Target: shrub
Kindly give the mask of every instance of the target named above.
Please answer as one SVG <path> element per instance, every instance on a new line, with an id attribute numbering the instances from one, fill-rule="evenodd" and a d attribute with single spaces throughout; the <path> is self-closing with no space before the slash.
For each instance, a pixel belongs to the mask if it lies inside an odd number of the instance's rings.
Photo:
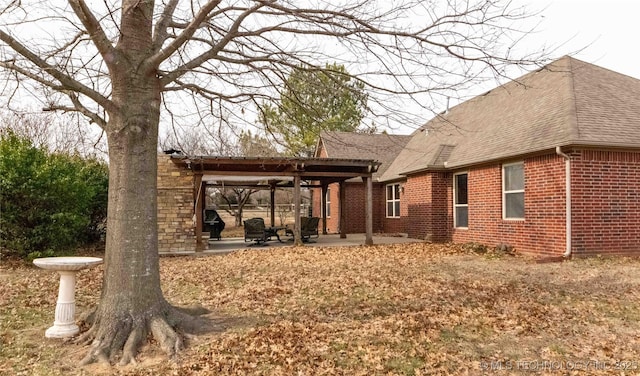
<path id="1" fill-rule="evenodd" d="M 33 146 L 31 142 L 9 131 L 0 134 L 0 248 L 6 253 L 29 258 L 66 254 L 81 245 L 96 240 L 100 234 L 106 214 L 108 179 L 108 170 L 104 162 L 61 153 L 51 154 L 47 150 Z"/>

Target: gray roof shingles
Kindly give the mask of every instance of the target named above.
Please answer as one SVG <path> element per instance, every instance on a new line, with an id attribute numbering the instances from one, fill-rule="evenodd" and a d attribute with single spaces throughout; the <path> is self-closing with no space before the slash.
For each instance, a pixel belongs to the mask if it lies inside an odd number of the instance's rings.
<path id="1" fill-rule="evenodd" d="M 640 80 L 627 76 L 569 57 L 563 57 L 545 67 L 456 106 L 447 112 L 437 116 L 413 134 L 412 138 L 379 180 L 387 181 L 399 178 L 405 174 L 426 169 L 462 167 L 494 160 L 506 159 L 569 145 L 619 146 L 640 148 Z"/>
<path id="2" fill-rule="evenodd" d="M 326 131 L 321 133 L 320 142 L 326 153 L 328 158 L 367 159 L 377 160 L 381 165 L 376 173 L 372 174 L 374 179 L 379 178 L 386 170 L 412 137 L 408 135 L 373 134 L 330 131 Z"/>

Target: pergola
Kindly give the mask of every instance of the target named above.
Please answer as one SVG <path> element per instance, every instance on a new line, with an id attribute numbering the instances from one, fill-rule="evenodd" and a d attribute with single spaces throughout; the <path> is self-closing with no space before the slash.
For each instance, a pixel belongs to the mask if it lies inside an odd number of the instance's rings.
<path id="1" fill-rule="evenodd" d="M 174 153 L 171 160 L 176 164 L 192 171 L 194 175 L 194 188 L 197 248 L 202 250 L 202 219 L 206 185 L 224 184 L 225 186 L 250 187 L 261 189 L 269 189 L 271 193 L 271 202 L 270 213 L 272 226 L 275 221 L 274 193 L 276 188 L 292 188 L 294 192 L 294 244 L 301 245 L 301 186 L 309 188 L 322 188 L 322 232 L 326 235 L 326 193 L 329 184 L 340 183 L 339 209 L 340 237 L 346 238 L 344 222 L 345 210 L 344 181 L 354 178 L 362 178 L 365 183 L 365 217 L 366 229 L 365 244 L 369 245 L 373 244 L 372 195 L 372 175 L 381 164 L 373 160 L 318 158 L 259 157 L 195 156 L 186 156 Z"/>

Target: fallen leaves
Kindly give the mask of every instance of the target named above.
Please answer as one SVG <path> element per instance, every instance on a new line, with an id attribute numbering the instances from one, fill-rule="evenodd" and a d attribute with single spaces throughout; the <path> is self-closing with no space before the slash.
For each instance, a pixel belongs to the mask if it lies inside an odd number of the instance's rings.
<path id="1" fill-rule="evenodd" d="M 593 259 L 540 265 L 527 258 L 492 252 L 477 253 L 473 247 L 419 243 L 387 246 L 330 248 L 290 247 L 248 250 L 222 256 L 161 258 L 162 289 L 170 302 L 185 305 L 200 304 L 214 311 L 216 316 L 241 319 L 231 329 L 219 334 L 196 337 L 175 364 L 165 361 L 143 363 L 149 352 L 141 353 L 142 366 L 111 369 L 109 373 L 128 375 L 167 374 L 185 375 L 308 374 L 339 375 L 379 375 L 479 374 L 486 365 L 538 360 L 571 361 L 593 359 L 605 362 L 640 359 L 640 309 L 638 305 L 640 278 L 640 261 L 625 259 Z M 36 369 L 35 374 L 82 374 L 82 370 L 70 366 L 86 349 L 70 344 L 56 348 L 42 345 L 42 333 L 52 318 L 58 278 L 31 268 L 0 269 L 3 279 L 0 288 L 0 337 L 5 345 L 0 350 L 0 370 L 20 371 L 24 368 L 10 358 L 17 355 Z M 101 280 L 101 268 L 78 276 L 78 301 L 86 308 L 98 302 Z M 591 370 L 590 374 L 618 373 L 612 368 Z"/>

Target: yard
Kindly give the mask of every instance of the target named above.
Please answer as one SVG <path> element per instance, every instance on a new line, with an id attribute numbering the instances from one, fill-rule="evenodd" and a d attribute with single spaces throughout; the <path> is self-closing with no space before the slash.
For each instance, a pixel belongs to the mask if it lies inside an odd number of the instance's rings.
<path id="1" fill-rule="evenodd" d="M 177 305 L 203 304 L 227 330 L 192 338 L 175 363 L 166 361 L 155 346 L 144 348 L 137 366 L 107 368 L 98 364 L 80 368 L 74 366 L 84 355 L 87 347 L 44 338 L 44 330 L 52 324 L 58 283 L 56 274 L 20 264 L 4 262 L 0 265 L 0 374 L 21 375 L 145 375 L 324 374 L 328 375 L 515 374 L 631 374 L 640 373 L 640 261 L 633 259 L 592 259 L 555 263 L 537 263 L 528 257 L 476 252 L 470 247 L 419 243 L 389 246 L 330 248 L 292 247 L 249 250 L 221 256 L 195 257 L 167 257 L 160 259 L 164 293 L 168 300 Z M 80 312 L 99 300 L 102 267 L 79 273 L 77 300 Z"/>

